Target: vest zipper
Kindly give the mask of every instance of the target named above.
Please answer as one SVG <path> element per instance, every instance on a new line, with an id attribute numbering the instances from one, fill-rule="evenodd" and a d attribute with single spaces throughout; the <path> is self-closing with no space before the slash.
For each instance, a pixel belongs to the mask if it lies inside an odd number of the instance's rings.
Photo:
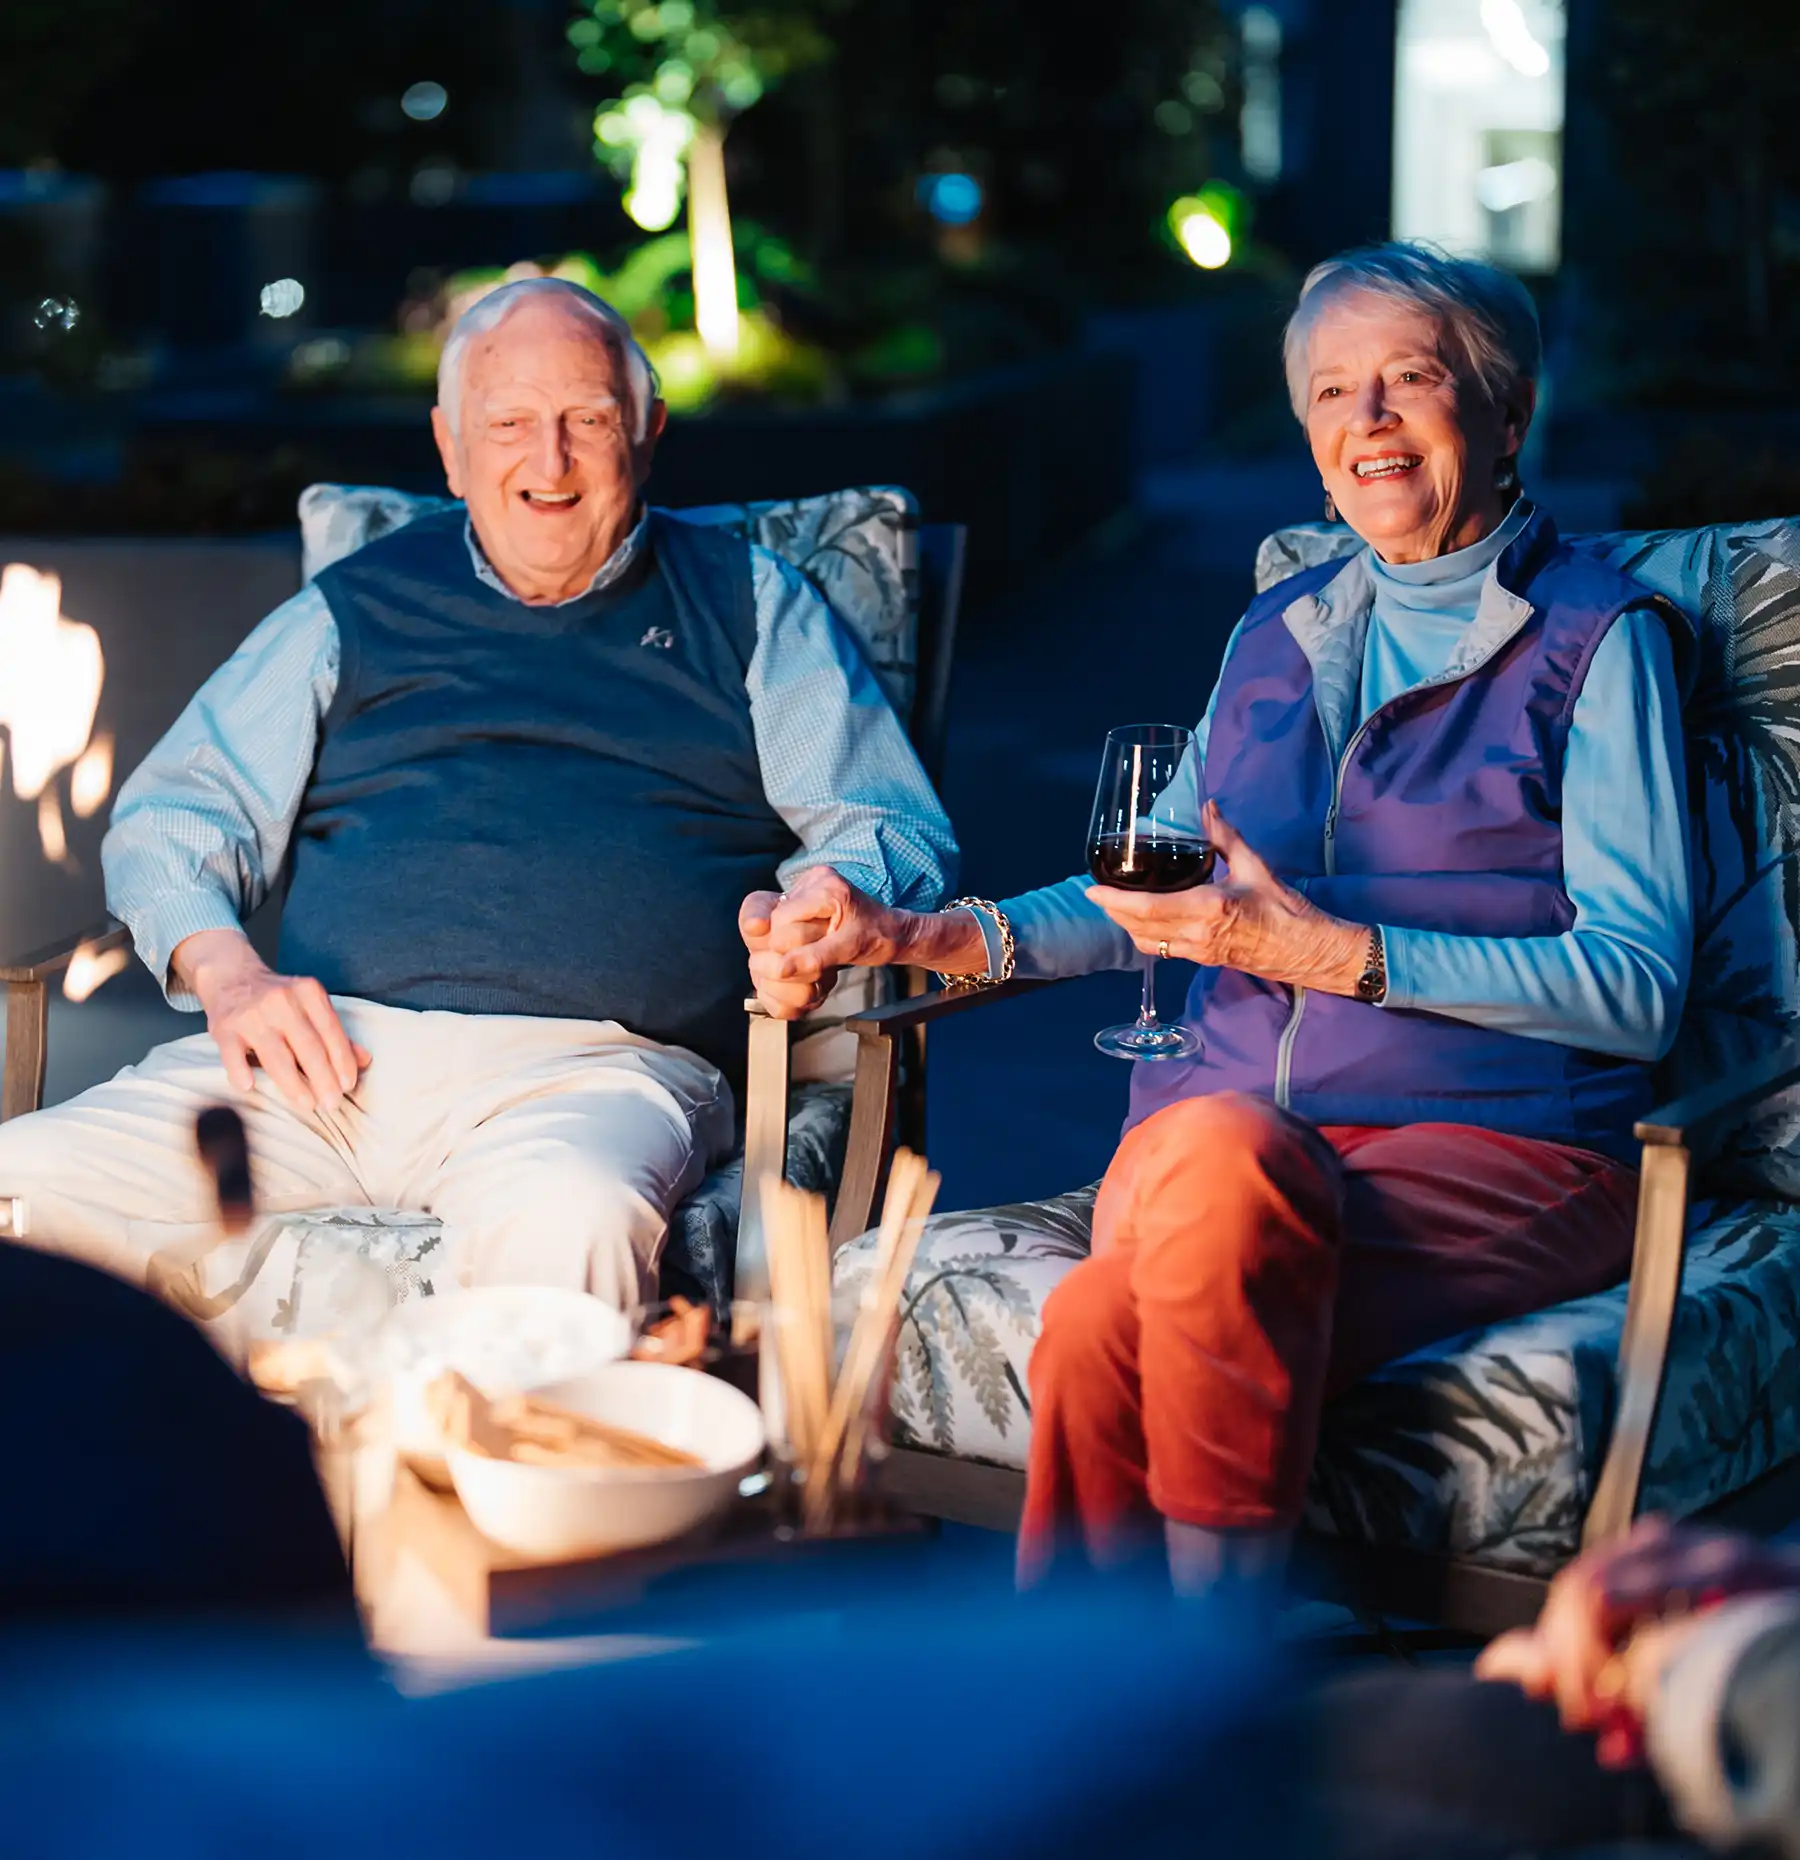
<path id="1" fill-rule="evenodd" d="M 1307 989 L 1296 986 L 1293 991 L 1292 1010 L 1279 1038 L 1276 1057 L 1275 1078 L 1275 1104 L 1284 1111 L 1290 1109 L 1290 1078 L 1293 1045 L 1304 1013 L 1307 999 Z"/>
<path id="2" fill-rule="evenodd" d="M 1324 825 L 1323 858 L 1325 876 L 1335 876 L 1335 830 L 1340 808 L 1342 785 L 1349 760 L 1362 736 L 1379 713 L 1379 709 L 1358 725 L 1347 742 L 1335 769 L 1331 798 Z"/>

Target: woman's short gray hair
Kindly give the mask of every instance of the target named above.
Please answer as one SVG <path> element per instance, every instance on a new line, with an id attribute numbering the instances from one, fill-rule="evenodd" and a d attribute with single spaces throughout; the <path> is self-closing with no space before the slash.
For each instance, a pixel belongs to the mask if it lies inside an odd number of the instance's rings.
<path id="1" fill-rule="evenodd" d="M 1395 242 L 1351 250 L 1320 263 L 1307 275 L 1283 336 L 1283 358 L 1290 397 L 1296 417 L 1304 423 L 1309 399 L 1308 342 L 1320 314 L 1328 304 L 1354 292 L 1384 298 L 1430 316 L 1442 330 L 1446 358 L 1455 373 L 1471 379 L 1494 407 L 1513 404 L 1522 388 L 1537 381 L 1542 362 L 1542 339 L 1536 308 L 1528 291 L 1516 277 L 1484 262 L 1455 257 L 1422 244 Z"/>
<path id="2" fill-rule="evenodd" d="M 646 435 L 652 407 L 661 390 L 657 374 L 623 315 L 589 290 L 564 278 L 540 277 L 507 282 L 476 301 L 457 320 L 443 346 L 437 372 L 437 399 L 453 434 L 458 431 L 465 350 L 472 339 L 495 330 L 527 300 L 556 295 L 603 330 L 623 361 L 634 436 L 641 442 Z"/>

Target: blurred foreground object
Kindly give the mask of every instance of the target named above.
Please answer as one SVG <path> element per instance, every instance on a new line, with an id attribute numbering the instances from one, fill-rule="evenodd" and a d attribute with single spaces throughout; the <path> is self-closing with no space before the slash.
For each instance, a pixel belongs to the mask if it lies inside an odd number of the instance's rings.
<path id="1" fill-rule="evenodd" d="M 349 1587 L 337 1535 L 314 1472 L 305 1427 L 241 1381 L 199 1332 L 156 1300 L 103 1272 L 17 1245 L 0 1244 L 0 1401 L 16 1418 L 5 1502 L 0 1508 L 0 1619 L 182 1611 L 320 1615 L 346 1632 L 355 1629 Z"/>
<path id="2" fill-rule="evenodd" d="M 531 1855 L 533 1860 L 675 1860 L 723 1853 L 800 1860 L 917 1860 L 1204 1855 L 1210 1860 L 1276 1860 L 1325 1852 L 1304 1824 L 1309 1753 L 1289 1731 L 1277 1699 L 1278 1673 L 1205 1616 L 1176 1616 L 1135 1593 L 1087 1593 L 1019 1605 L 949 1571 L 923 1594 L 874 1580 L 820 1608 L 772 1615 L 747 1605 L 691 1612 L 682 1647 L 565 1672 L 409 1701 L 364 1675 L 248 1643 L 43 1647 L 31 1663 L 14 1651 L 5 1680 L 33 1702 L 0 1750 L 0 1790 L 22 1851 L 179 1853 L 193 1860 L 265 1850 L 278 1812 L 283 1855 Z"/>

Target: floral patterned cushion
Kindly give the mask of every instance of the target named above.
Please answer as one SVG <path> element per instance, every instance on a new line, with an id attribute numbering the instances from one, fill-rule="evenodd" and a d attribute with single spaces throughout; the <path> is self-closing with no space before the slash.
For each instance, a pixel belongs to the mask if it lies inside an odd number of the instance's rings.
<path id="1" fill-rule="evenodd" d="M 738 1216 L 742 1193 L 743 1161 L 740 1153 L 710 1175 L 673 1216 L 660 1272 L 664 1295 L 681 1294 L 710 1305 L 723 1318 L 732 1296 Z M 817 1082 L 797 1084 L 790 1093 L 786 1178 L 796 1186 L 832 1197 L 842 1170 L 850 1118 L 851 1088 L 843 1083 Z"/>
<path id="2" fill-rule="evenodd" d="M 1627 1290 L 1620 1288 L 1443 1342 L 1386 1367 L 1327 1408 L 1307 1506 L 1312 1527 L 1357 1540 L 1435 1550 L 1526 1573 L 1547 1574 L 1573 1555 L 1598 1473 L 1612 1407 Z M 1645 1479 L 1644 1504 L 1686 1515 L 1731 1494 L 1800 1448 L 1800 1209 L 1781 1202 L 1733 1201 L 1694 1209 L 1667 1390 Z M 1024 1467 L 1029 1436 L 1028 1362 L 1047 1294 L 1088 1251 L 1094 1187 L 1043 1202 L 941 1215 L 929 1222 L 909 1283 L 892 1400 L 900 1444 L 1014 1468 Z M 837 1283 L 857 1289 L 872 1269 L 874 1236 L 862 1236 L 838 1256 Z"/>
<path id="3" fill-rule="evenodd" d="M 1672 601 L 1696 623 L 1698 649 L 1685 713 L 1697 935 L 1694 968 L 1681 1029 L 1660 1081 L 1667 1098 L 1735 1071 L 1800 1027 L 1800 531 L 1800 518 L 1681 531 L 1600 534 L 1569 539 Z M 1708 1171 L 1708 1185 L 1738 1192 L 1800 1199 L 1800 1090 L 1783 1095 Z M 1263 541 L 1255 565 L 1258 590 L 1362 546 L 1342 525 L 1306 524 L 1278 532 Z"/>
<path id="4" fill-rule="evenodd" d="M 901 718 L 910 716 L 915 688 L 915 653 L 919 598 L 916 502 L 903 488 L 854 487 L 809 498 L 699 507 L 677 513 L 687 520 L 727 527 L 800 569 L 823 595 L 856 638 Z M 298 502 L 304 579 L 418 517 L 456 507 L 456 499 L 413 494 L 391 488 L 320 483 L 306 488 Z"/>

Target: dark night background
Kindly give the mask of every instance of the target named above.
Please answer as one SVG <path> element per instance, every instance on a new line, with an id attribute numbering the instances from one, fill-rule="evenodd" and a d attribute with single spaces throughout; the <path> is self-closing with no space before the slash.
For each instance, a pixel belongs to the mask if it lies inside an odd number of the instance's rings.
<path id="1" fill-rule="evenodd" d="M 965 848 L 964 885 L 995 897 L 1072 869 L 1105 727 L 1148 710 L 1198 714 L 1264 532 L 1316 510 L 1317 490 L 1281 392 L 1276 337 L 1305 266 L 1344 245 L 1390 233 L 1414 164 L 1436 157 L 1406 126 L 1420 72 L 1450 51 L 1512 85 L 1472 0 L 1135 0 L 1050 10 L 1018 0 L 778 0 L 722 12 L 824 46 L 735 120 L 726 147 L 741 297 L 791 351 L 767 376 L 724 379 L 676 417 L 653 489 L 670 503 L 904 481 L 932 519 L 971 525 L 971 586 L 954 689 L 946 795 Z M 212 557 L 204 593 L 149 608 L 135 548 L 190 549 L 209 536 L 287 549 L 296 490 L 316 478 L 436 486 L 424 421 L 432 349 L 456 290 L 505 266 L 577 255 L 614 281 L 664 233 L 632 224 L 616 173 L 595 160 L 594 121 L 622 80 L 582 66 L 570 25 L 609 14 L 565 0 L 15 1 L 0 14 L 0 539 L 6 557 L 63 562 L 69 612 L 103 628 L 116 668 L 103 709 L 141 749 L 267 603 L 264 579 Z M 1496 251 L 1518 250 L 1546 323 L 1549 393 L 1527 465 L 1567 528 L 1785 515 L 1800 505 L 1800 147 L 1786 131 L 1800 96 L 1800 14 L 1771 0 L 1711 10 L 1703 34 L 1684 0 L 1523 0 L 1558 59 L 1557 125 L 1533 143 L 1555 167 L 1544 258 L 1502 211 L 1481 222 Z M 1128 1002 L 1130 979 L 1103 976 L 934 1033 L 933 1149 L 953 1204 L 1047 1192 L 1096 1175 L 1110 1150 L 1125 1079 L 1087 1040 Z M 173 1025 L 141 976 L 57 1016 L 52 1095 L 119 1063 Z M 76 928 L 98 910 L 98 821 L 72 823 L 71 859 L 0 902 L 0 941 L 28 945 Z M 1230 223 L 1230 262 L 1203 271 L 1182 252 L 1171 203 L 1199 196 Z M 633 315 L 646 339 L 682 341 L 693 293 L 678 259 Z M 0 798 L 0 856 L 35 859 L 35 817 Z M 1441 137 L 1500 107 L 1477 84 L 1451 95 Z M 937 216 L 932 188 L 945 175 L 977 190 L 971 220 Z M 258 311 L 265 285 L 301 283 L 305 305 L 286 320 Z M 1503 122 L 1473 159 L 1501 168 L 1524 146 Z M 421 83 L 442 87 L 442 109 L 410 116 L 401 101 Z"/>

